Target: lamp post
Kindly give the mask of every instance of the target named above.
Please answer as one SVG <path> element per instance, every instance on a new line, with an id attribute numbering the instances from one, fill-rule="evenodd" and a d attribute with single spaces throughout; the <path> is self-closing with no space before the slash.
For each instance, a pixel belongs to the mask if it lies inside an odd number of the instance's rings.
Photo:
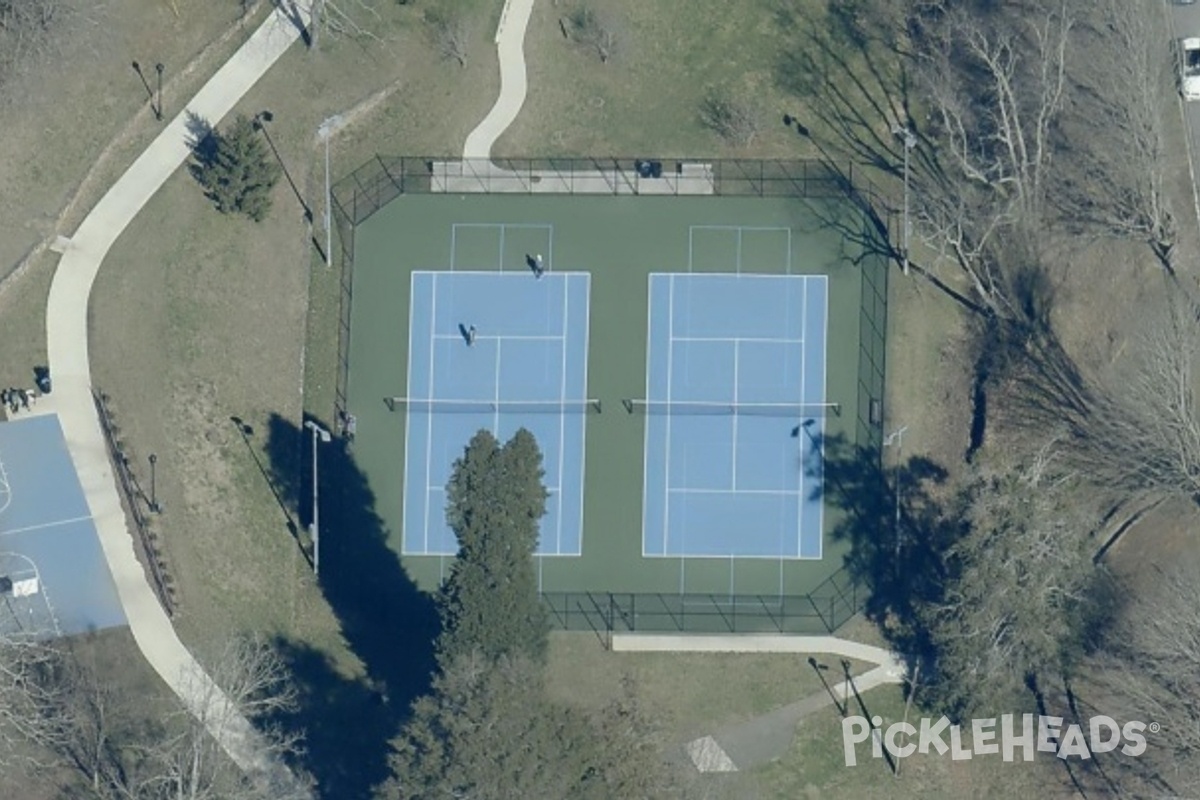
<path id="1" fill-rule="evenodd" d="M 161 510 L 156 497 L 156 472 L 157 454 L 151 453 L 148 457 L 151 470 L 151 487 L 150 510 L 154 513 L 159 514 Z"/>
<path id="2" fill-rule="evenodd" d="M 902 268 L 904 276 L 909 274 L 909 254 L 910 232 L 909 209 L 909 153 L 917 145 L 917 139 L 911 130 L 906 126 L 896 125 L 892 131 L 894 135 L 901 137 L 904 149 L 903 172 L 903 255 Z"/>
<path id="3" fill-rule="evenodd" d="M 325 171 L 325 189 L 324 220 L 326 244 L 326 265 L 331 267 L 332 259 L 331 222 L 331 191 L 330 168 L 330 138 L 335 131 L 342 123 L 341 115 L 335 115 L 325 119 L 318 128 L 318 134 L 324 143 Z"/>
<path id="4" fill-rule="evenodd" d="M 908 426 L 902 426 L 884 439 L 883 445 L 887 447 L 895 445 L 897 449 L 894 483 L 895 505 L 895 528 L 894 532 L 895 538 L 895 561 L 899 570 L 901 547 L 901 493 L 900 489 L 902 448 L 903 436 Z"/>
<path id="5" fill-rule="evenodd" d="M 163 117 L 163 104 L 162 85 L 164 66 L 162 63 L 156 63 L 155 68 L 157 73 L 158 83 L 158 101 L 156 113 L 156 119 L 161 121 Z"/>
<path id="6" fill-rule="evenodd" d="M 318 440 L 327 443 L 331 441 L 331 436 L 329 432 L 312 420 L 306 420 L 304 426 L 312 431 L 312 524 L 310 530 L 313 542 L 313 561 L 314 575 L 319 577 L 319 499 L 318 490 L 317 447 Z"/>

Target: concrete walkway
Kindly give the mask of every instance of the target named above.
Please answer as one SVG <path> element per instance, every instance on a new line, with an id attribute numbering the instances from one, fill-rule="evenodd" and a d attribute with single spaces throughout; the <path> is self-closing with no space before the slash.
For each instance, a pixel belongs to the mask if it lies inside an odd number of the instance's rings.
<path id="1" fill-rule="evenodd" d="M 526 67 L 524 53 L 524 38 L 533 7 L 533 0 L 506 0 L 495 38 L 497 44 L 501 81 L 501 87 L 497 100 L 483 121 L 468 135 L 464 147 L 464 159 L 488 159 L 495 142 L 512 123 L 523 105 L 527 92 Z"/>
<path id="2" fill-rule="evenodd" d="M 57 413 L 97 529 L 100 542 L 134 638 L 148 662 L 244 770 L 257 775 L 276 770 L 257 756 L 252 727 L 236 712 L 182 644 L 150 586 L 135 554 L 131 532 L 120 502 L 92 394 L 88 345 L 88 305 L 91 288 L 108 250 L 127 225 L 190 154 L 189 114 L 215 125 L 300 36 L 298 25 L 277 10 L 212 78 L 119 179 L 82 222 L 65 247 L 49 293 L 46 322 L 49 364 L 54 390 L 39 400 L 36 413 Z M 307 9 L 293 12 L 307 25 Z"/>
<path id="3" fill-rule="evenodd" d="M 797 636 L 773 634 L 693 635 L 617 634 L 612 637 L 612 650 L 623 652 L 785 653 L 830 656 L 873 663 L 879 666 L 833 685 L 828 689 L 779 708 L 743 723 L 694 740 L 683 747 L 697 770 L 704 772 L 732 772 L 765 763 L 784 755 L 793 741 L 796 725 L 802 717 L 829 706 L 839 705 L 838 713 L 855 713 L 855 697 L 876 686 L 903 683 L 906 674 L 904 664 L 892 653 L 881 648 L 831 636 Z"/>

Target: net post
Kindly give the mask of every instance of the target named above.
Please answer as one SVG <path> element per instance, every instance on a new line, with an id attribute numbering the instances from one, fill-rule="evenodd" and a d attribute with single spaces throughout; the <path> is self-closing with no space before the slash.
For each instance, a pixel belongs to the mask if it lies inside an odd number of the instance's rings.
<path id="1" fill-rule="evenodd" d="M 622 404 L 627 412 L 627 413 L 632 414 L 634 410 L 634 404 L 632 399 L 622 399 Z"/>
<path id="2" fill-rule="evenodd" d="M 395 412 L 395 397 L 388 396 L 384 398 L 384 402 L 390 412 Z"/>

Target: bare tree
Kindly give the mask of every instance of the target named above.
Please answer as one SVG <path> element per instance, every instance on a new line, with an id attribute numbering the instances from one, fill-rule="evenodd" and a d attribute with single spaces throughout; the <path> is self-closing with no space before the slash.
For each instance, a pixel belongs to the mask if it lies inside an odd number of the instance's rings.
<path id="1" fill-rule="evenodd" d="M 380 38 L 368 27 L 372 19 L 376 21 L 380 19 L 379 13 L 374 7 L 374 0 L 313 0 L 310 10 L 310 22 L 308 28 L 308 48 L 315 50 L 322 35 L 327 34 L 333 37 L 363 38 L 374 39 Z M 365 23 L 359 20 L 364 18 L 369 20 Z"/>
<path id="2" fill-rule="evenodd" d="M 1057 678 L 1078 655 L 1090 597 L 1098 577 L 1086 541 L 1096 521 L 1070 494 L 1079 478 L 1062 464 L 1052 441 L 1022 463 L 979 468 L 960 498 L 967 532 L 945 555 L 948 581 L 944 599 L 925 612 L 935 659 L 929 697 L 946 712 L 966 717 L 976 710 L 985 715 L 1009 705 L 1031 688 L 1037 696 L 1042 679 Z"/>
<path id="3" fill-rule="evenodd" d="M 1200 497 L 1200 421 L 1197 417 L 1194 365 L 1200 349 L 1200 309 L 1181 293 L 1175 293 L 1160 312 L 1148 316 L 1146 326 L 1122 368 L 1116 370 L 1092 402 L 1088 413 L 1072 425 L 1076 458 L 1095 482 L 1133 494 L 1154 494 L 1191 498 Z"/>
<path id="4" fill-rule="evenodd" d="M 442 57 L 456 61 L 460 67 L 466 67 L 470 37 L 470 30 L 462 11 L 453 7 L 449 9 L 437 8 L 426 10 L 425 19 L 429 29 L 432 42 Z"/>
<path id="5" fill-rule="evenodd" d="M 568 28 L 572 41 L 586 48 L 595 50 L 602 63 L 606 63 L 612 58 L 620 43 L 620 39 L 615 21 L 607 13 L 599 11 L 584 2 L 567 16 Z"/>
<path id="6" fill-rule="evenodd" d="M 73 10 L 62 0 L 0 0 L 0 79 L 46 49 L 51 44 L 55 26 Z"/>
<path id="7" fill-rule="evenodd" d="M 1195 796 L 1200 794 L 1200 673 L 1195 666 L 1200 663 L 1200 560 L 1191 552 L 1164 568 L 1155 568 L 1156 576 L 1137 592 L 1111 636 L 1105 653 L 1092 663 L 1093 670 L 1112 705 L 1106 703 L 1098 709 L 1112 716 L 1158 724 L 1158 732 L 1147 735 L 1147 753 L 1134 764 L 1116 762 L 1125 768 L 1115 774 L 1123 796 Z"/>
<path id="8" fill-rule="evenodd" d="M 937 146 L 914 170 L 916 231 L 933 250 L 965 272 L 981 302 L 994 313 L 1009 314 L 1014 306 L 1003 264 L 992 245 L 1009 233 L 1036 240 L 1045 230 L 1044 210 L 1053 151 L 1052 133 L 1064 106 L 1066 66 L 1075 21 L 1064 0 L 1034 0 L 1004 5 L 1003 10 L 976 10 L 947 2 L 920 4 L 913 22 L 920 81 L 931 108 L 932 123 L 927 134 Z"/>
<path id="9" fill-rule="evenodd" d="M 272 647 L 262 639 L 234 639 L 217 659 L 209 682 L 198 677 L 189 682 L 203 714 L 195 715 L 181 708 L 165 720 L 149 719 L 124 698 L 115 695 L 110 685 L 89 665 L 75 661 L 64 671 L 54 703 L 55 735 L 51 746 L 73 766 L 99 798 L 202 800 L 232 797 L 267 800 L 307 800 L 312 797 L 310 779 L 293 774 L 283 762 L 300 754 L 300 735 L 283 730 L 275 720 L 295 709 L 296 694 L 283 663 Z M 247 772 L 239 768 L 222 749 L 219 739 L 232 732 L 238 735 L 245 748 L 254 748 L 256 768 Z M 242 729 L 242 720 L 254 721 L 256 729 Z"/>
<path id="10" fill-rule="evenodd" d="M 747 146 L 753 143 L 762 126 L 761 116 L 753 106 L 743 98 L 731 92 L 715 90 L 707 95 L 700 105 L 700 118 L 703 125 L 711 130 L 728 143 L 737 146 Z"/>
<path id="11" fill-rule="evenodd" d="M 1167 272 L 1173 272 L 1171 256 L 1177 229 L 1164 183 L 1170 162 L 1165 142 L 1164 111 L 1173 104 L 1173 76 L 1169 33 L 1161 4 L 1142 0 L 1101 0 L 1092 7 L 1089 26 L 1081 26 L 1082 48 L 1087 54 L 1072 76 L 1077 85 L 1065 121 L 1064 140 L 1069 140 L 1070 158 L 1065 169 L 1058 171 L 1055 195 L 1067 227 L 1098 230 L 1106 234 L 1147 242 Z"/>
<path id="12" fill-rule="evenodd" d="M 54 721 L 54 711 L 59 702 L 58 678 L 62 669 L 62 660 L 59 652 L 36 637 L 6 633 L 0 640 L 0 766 L 25 761 L 27 766 L 29 748 L 52 748 L 59 742 L 57 726 Z"/>

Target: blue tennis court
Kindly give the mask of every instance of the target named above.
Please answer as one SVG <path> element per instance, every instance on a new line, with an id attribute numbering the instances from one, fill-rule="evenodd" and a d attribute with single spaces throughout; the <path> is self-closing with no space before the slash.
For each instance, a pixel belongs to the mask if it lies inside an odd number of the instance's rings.
<path id="1" fill-rule="evenodd" d="M 645 556 L 821 559 L 823 511 L 821 499 L 822 461 L 818 447 L 830 408 L 826 401 L 827 278 L 823 276 L 688 273 L 650 275 L 647 374 L 643 551 Z"/>
<path id="2" fill-rule="evenodd" d="M 488 428 L 503 442 L 522 426 L 535 435 L 544 457 L 545 481 L 549 495 L 537 553 L 545 556 L 581 554 L 584 449 L 586 414 L 587 337 L 590 281 L 587 273 L 547 272 L 538 278 L 527 270 L 510 272 L 413 272 L 409 344 L 408 396 L 402 406 L 407 416 L 404 505 L 403 553 L 407 555 L 456 555 L 458 542 L 445 520 L 445 487 L 454 463 L 474 433 Z"/>

